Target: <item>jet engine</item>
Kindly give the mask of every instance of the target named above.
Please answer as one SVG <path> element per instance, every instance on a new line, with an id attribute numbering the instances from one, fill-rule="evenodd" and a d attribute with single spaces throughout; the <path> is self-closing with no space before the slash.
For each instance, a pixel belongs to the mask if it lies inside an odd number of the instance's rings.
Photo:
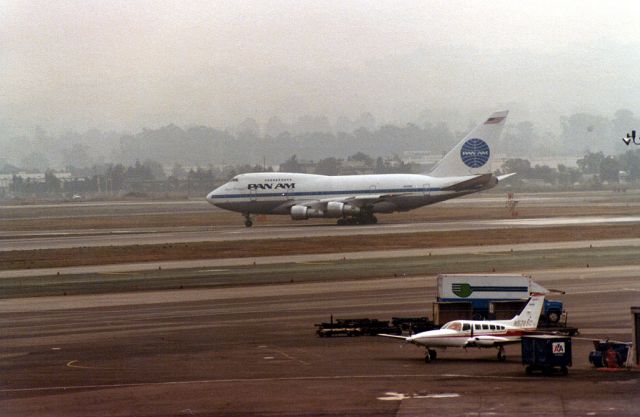
<path id="1" fill-rule="evenodd" d="M 329 202 L 327 204 L 326 217 L 337 218 L 348 216 L 356 215 L 360 214 L 360 209 L 361 208 L 339 202 Z"/>
<path id="2" fill-rule="evenodd" d="M 316 209 L 305 206 L 297 205 L 293 205 L 290 212 L 292 220 L 305 220 L 309 218 L 317 218 L 326 217 L 324 211 Z"/>

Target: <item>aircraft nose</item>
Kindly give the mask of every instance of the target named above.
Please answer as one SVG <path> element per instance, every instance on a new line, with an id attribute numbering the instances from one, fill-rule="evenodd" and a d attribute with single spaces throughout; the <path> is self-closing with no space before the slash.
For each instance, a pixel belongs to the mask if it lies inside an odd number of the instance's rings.
<path id="1" fill-rule="evenodd" d="M 207 201 L 210 203 L 215 205 L 217 196 L 218 196 L 220 188 L 217 188 L 209 193 L 206 197 Z"/>

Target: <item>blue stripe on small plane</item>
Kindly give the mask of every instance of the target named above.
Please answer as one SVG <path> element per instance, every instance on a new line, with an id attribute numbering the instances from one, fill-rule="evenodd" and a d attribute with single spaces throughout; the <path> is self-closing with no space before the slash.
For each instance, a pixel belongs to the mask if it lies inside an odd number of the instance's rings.
<path id="1" fill-rule="evenodd" d="M 279 197 L 283 195 L 292 196 L 321 196 L 336 195 L 367 194 L 403 193 L 412 192 L 410 193 L 423 192 L 428 192 L 441 191 L 440 188 L 415 188 L 410 189 L 378 189 L 356 190 L 317 191 L 309 192 L 288 192 L 283 188 L 283 192 L 273 193 L 260 193 L 260 192 L 244 194 L 229 194 L 215 195 L 214 198 L 240 198 L 263 197 Z"/>

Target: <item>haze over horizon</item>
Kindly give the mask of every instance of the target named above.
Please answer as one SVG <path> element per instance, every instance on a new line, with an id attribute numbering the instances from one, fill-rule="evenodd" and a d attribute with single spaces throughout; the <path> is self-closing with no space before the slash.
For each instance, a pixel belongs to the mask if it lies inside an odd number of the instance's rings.
<path id="1" fill-rule="evenodd" d="M 405 123 L 422 119 L 475 121 L 495 110 L 512 109 L 511 121 L 532 120 L 541 129 L 572 113 L 585 112 L 608 116 L 625 107 L 638 113 L 637 101 L 640 96 L 640 3 L 632 1 L 605 2 L 587 1 L 521 3 L 505 1 L 408 1 L 399 3 L 266 1 L 257 2 L 155 1 L 0 1 L 1 72 L 0 135 L 32 134 L 35 125 L 52 132 L 93 129 L 132 131 L 171 124 L 230 127 L 251 116 L 263 124 L 274 115 L 288 122 L 306 114 L 356 118 L 368 111 L 381 123 Z"/>

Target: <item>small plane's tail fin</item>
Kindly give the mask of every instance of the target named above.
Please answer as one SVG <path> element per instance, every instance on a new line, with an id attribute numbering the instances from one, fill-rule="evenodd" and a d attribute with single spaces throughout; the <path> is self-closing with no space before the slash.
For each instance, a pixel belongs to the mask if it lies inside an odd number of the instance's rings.
<path id="1" fill-rule="evenodd" d="M 511 326 L 519 327 L 525 329 L 537 329 L 539 319 L 543 309 L 545 296 L 542 294 L 536 294 L 531 296 L 528 302 L 521 312 L 508 322 Z"/>
<path id="2" fill-rule="evenodd" d="M 439 177 L 447 177 L 464 176 L 482 174 L 486 174 L 491 172 L 491 163 L 494 153 L 494 149 L 502 131 L 509 111 L 501 111 L 494 113 L 482 123 L 475 128 L 461 141 L 439 161 L 429 174 L 430 176 Z"/>

